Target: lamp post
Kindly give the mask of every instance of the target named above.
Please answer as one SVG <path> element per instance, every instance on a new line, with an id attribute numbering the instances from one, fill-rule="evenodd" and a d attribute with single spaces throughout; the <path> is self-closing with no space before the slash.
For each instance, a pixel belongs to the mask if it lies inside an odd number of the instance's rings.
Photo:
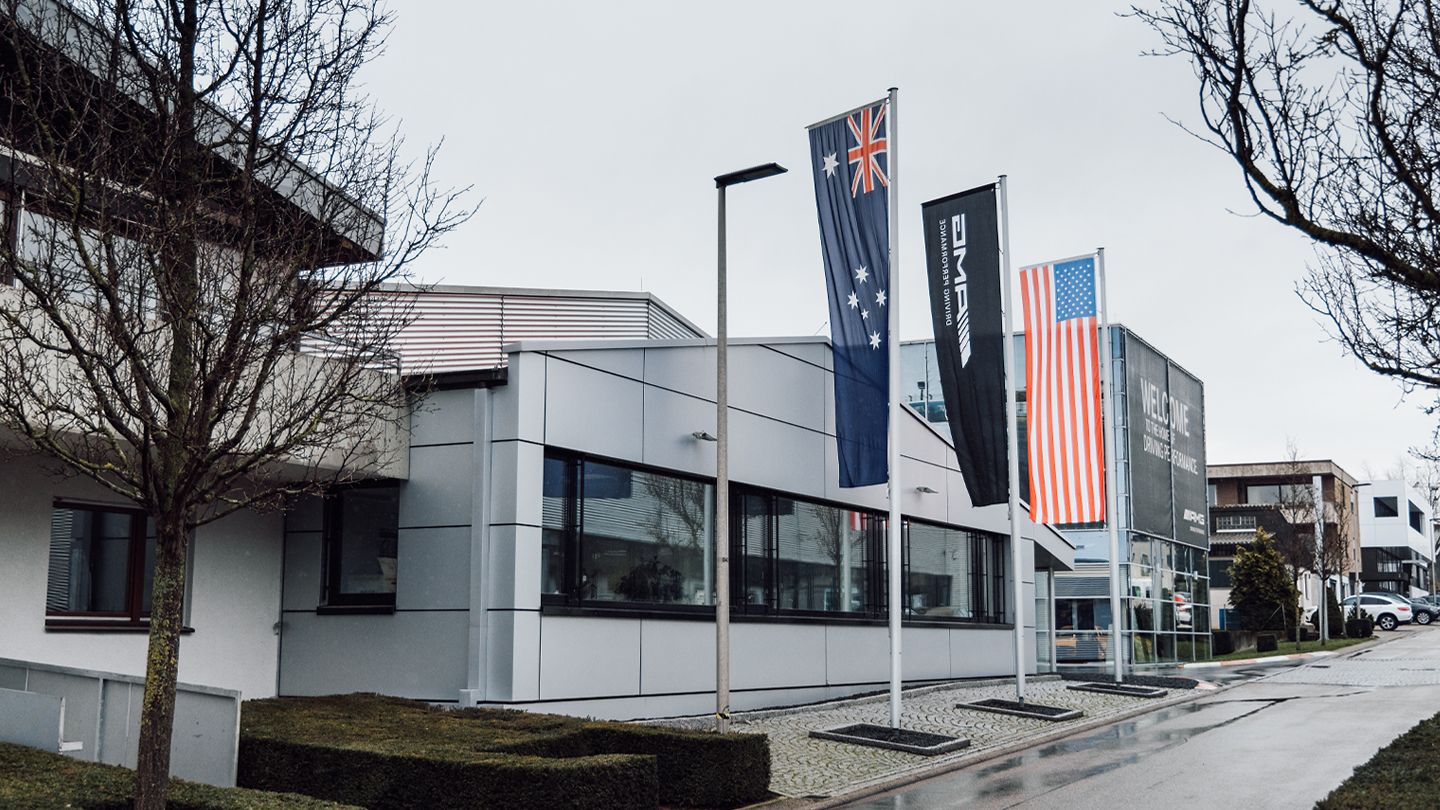
<path id="1" fill-rule="evenodd" d="M 730 542 L 729 533 L 728 413 L 727 279 L 726 252 L 726 190 L 730 186 L 778 175 L 788 171 L 775 163 L 768 163 L 715 177 L 718 199 L 717 293 L 717 345 L 716 438 L 715 543 L 716 674 L 716 711 L 717 731 L 724 734 L 730 730 L 730 671 L 729 642 L 730 584 L 729 565 Z"/>
<path id="2" fill-rule="evenodd" d="M 1324 646 L 1328 641 L 1328 578 L 1325 570 L 1324 537 L 1324 502 L 1322 477 L 1317 474 L 1312 477 L 1312 497 L 1314 505 L 1314 523 L 1317 577 L 1319 581 L 1319 602 L 1317 626 L 1321 645 Z M 1300 630 L 1297 626 L 1296 633 L 1297 645 L 1300 640 Z"/>

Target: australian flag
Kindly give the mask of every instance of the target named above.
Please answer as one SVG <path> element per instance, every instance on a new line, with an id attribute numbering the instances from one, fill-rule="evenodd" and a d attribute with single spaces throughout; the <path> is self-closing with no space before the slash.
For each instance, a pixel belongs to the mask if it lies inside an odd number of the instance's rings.
<path id="1" fill-rule="evenodd" d="M 840 487 L 855 487 L 884 483 L 888 480 L 887 441 L 889 350 L 888 316 L 889 250 L 888 214 L 889 154 L 887 103 L 881 100 L 809 129 L 822 248 L 827 284 L 835 382 L 836 418 Z"/>

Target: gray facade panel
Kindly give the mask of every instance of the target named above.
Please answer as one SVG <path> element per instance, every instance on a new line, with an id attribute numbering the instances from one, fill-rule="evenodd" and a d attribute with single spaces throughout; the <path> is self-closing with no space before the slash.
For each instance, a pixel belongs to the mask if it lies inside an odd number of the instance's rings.
<path id="1" fill-rule="evenodd" d="M 312 610 L 320 603 L 323 597 L 322 567 L 323 543 L 321 531 L 287 532 L 284 547 L 284 575 L 282 604 L 283 610 Z"/>
<path id="2" fill-rule="evenodd" d="M 736 689 L 753 689 L 820 685 L 827 683 L 826 668 L 826 626 L 819 624 L 785 624 L 745 623 L 732 625 L 732 686 Z"/>
<path id="3" fill-rule="evenodd" d="M 473 468 L 473 448 L 468 445 L 444 445 L 428 447 L 416 447 L 411 449 L 411 474 L 409 482 L 400 489 L 400 527 L 470 525 L 472 510 L 472 499 L 475 489 L 475 480 Z"/>
<path id="4" fill-rule="evenodd" d="M 640 691 L 641 621 L 629 618 L 542 616 L 540 630 L 540 699 L 547 699 L 638 695 Z"/>
<path id="5" fill-rule="evenodd" d="M 548 445 L 578 449 L 614 458 L 637 461 L 643 458 L 643 394 L 640 382 L 558 360 L 552 357 L 547 364 L 546 376 L 547 384 L 545 410 L 545 440 Z"/>
<path id="6" fill-rule="evenodd" d="M 491 505 L 489 522 L 493 524 L 514 524 L 537 525 L 541 523 L 544 464 L 544 447 L 527 441 L 493 442 L 490 447 L 491 457 Z M 483 482 L 475 482 L 476 489 L 484 486 Z"/>
<path id="7" fill-rule="evenodd" d="M 888 681 L 890 669 L 888 629 L 862 626 L 830 625 L 824 628 L 826 648 L 826 683 L 832 685 L 854 683 Z"/>
<path id="8" fill-rule="evenodd" d="M 708 622 L 646 619 L 642 621 L 641 636 L 641 691 L 645 694 L 662 694 L 701 690 L 713 690 L 715 686 L 716 651 L 714 625 Z"/>
<path id="9" fill-rule="evenodd" d="M 697 346 L 659 349 L 645 349 L 645 381 L 649 384 L 688 394 L 713 402 L 716 395 L 716 354 L 713 347 Z M 732 363 L 738 354 L 732 346 Z"/>
<path id="10" fill-rule="evenodd" d="M 429 529 L 403 529 L 399 532 L 396 571 L 396 607 L 400 610 L 423 609 L 465 609 L 469 607 L 471 529 L 467 527 L 446 527 Z"/>
<path id="11" fill-rule="evenodd" d="M 703 430 L 713 436 L 716 431 L 716 407 L 714 403 L 648 385 L 644 393 L 645 420 L 644 431 L 644 464 L 707 477 L 714 477 L 716 461 L 716 446 L 714 442 L 697 440 L 692 433 Z"/>
<path id="12" fill-rule="evenodd" d="M 492 439 L 497 442 L 516 439 L 543 444 L 545 437 L 546 367 L 548 358 L 538 353 L 519 353 L 512 356 L 507 373 L 506 385 L 491 389 L 492 427 Z"/>
<path id="13" fill-rule="evenodd" d="M 1014 675 L 1014 633 L 1008 629 L 983 629 L 958 628 L 950 630 L 951 677 L 957 678 Z M 1033 639 L 1029 644 L 1033 649 Z"/>
<path id="14" fill-rule="evenodd" d="M 740 346 L 734 351 L 733 372 L 730 379 L 730 403 L 734 408 L 766 416 L 815 431 L 824 430 L 826 413 L 826 374 L 822 369 L 792 359 L 762 346 Z"/>
<path id="15" fill-rule="evenodd" d="M 533 526 L 511 525 L 490 526 L 489 569 L 485 574 L 489 577 L 491 605 L 512 608 L 538 610 L 540 606 L 541 552 L 541 528 Z"/>
<path id="16" fill-rule="evenodd" d="M 730 413 L 730 470 L 732 479 L 760 486 L 769 487 L 810 497 L 823 497 L 826 491 L 826 480 L 824 476 L 827 437 L 820 433 L 803 430 L 766 418 L 742 412 Z"/>
<path id="17" fill-rule="evenodd" d="M 411 446 L 421 445 L 442 444 L 472 441 L 474 432 L 474 402 L 477 392 L 470 389 L 432 391 L 413 407 L 411 419 Z"/>
<path id="18" fill-rule="evenodd" d="M 454 700 L 465 683 L 468 612 L 399 612 L 386 616 L 291 613 L 284 617 L 280 694 L 285 695 L 323 695 L 361 691 L 372 691 L 425 700 Z"/>

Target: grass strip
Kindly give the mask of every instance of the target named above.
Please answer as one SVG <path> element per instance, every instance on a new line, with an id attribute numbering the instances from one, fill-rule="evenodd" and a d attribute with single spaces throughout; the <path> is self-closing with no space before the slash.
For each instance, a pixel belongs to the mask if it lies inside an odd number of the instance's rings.
<path id="1" fill-rule="evenodd" d="M 1280 642 L 1277 650 L 1260 653 L 1253 649 L 1242 650 L 1219 656 L 1215 656 L 1213 660 L 1222 661 L 1245 660 L 1255 658 L 1262 658 L 1320 651 L 1335 651 L 1371 640 L 1367 638 L 1332 639 L 1324 646 L 1317 640 L 1301 642 L 1298 646 L 1293 642 Z"/>
<path id="2" fill-rule="evenodd" d="M 1367 762 L 1357 767 L 1349 778 L 1316 805 L 1317 810 L 1386 810 L 1411 807 L 1435 807 L 1440 793 L 1440 768 L 1435 767 L 1435 758 L 1440 752 L 1440 713 L 1421 722 L 1380 750 Z"/>
<path id="3" fill-rule="evenodd" d="M 43 808 L 74 808 L 78 810 L 129 810 L 133 802 L 135 773 L 131 769 L 84 761 L 37 749 L 0 742 L 0 806 L 10 810 L 39 810 Z M 343 810 L 354 807 L 294 794 L 266 792 L 239 788 L 224 788 L 172 779 L 168 803 L 169 810 Z"/>

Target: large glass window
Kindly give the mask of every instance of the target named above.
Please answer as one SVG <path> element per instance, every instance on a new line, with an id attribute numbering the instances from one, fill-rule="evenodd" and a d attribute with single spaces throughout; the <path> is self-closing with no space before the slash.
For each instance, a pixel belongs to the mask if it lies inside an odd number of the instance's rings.
<path id="1" fill-rule="evenodd" d="M 1398 502 L 1396 497 L 1374 497 L 1374 513 L 1377 518 L 1397 517 L 1399 513 L 1398 510 Z"/>
<path id="2" fill-rule="evenodd" d="M 141 511 L 111 507 L 57 504 L 52 511 L 46 608 L 48 615 L 127 619 L 137 622 L 149 615 L 156 543 L 153 525 Z"/>
<path id="3" fill-rule="evenodd" d="M 866 572 L 865 515 L 831 506 L 777 497 L 776 568 L 778 587 L 778 607 L 783 610 L 831 612 L 854 612 L 864 610 L 869 603 Z"/>
<path id="4" fill-rule="evenodd" d="M 544 594 L 572 601 L 669 605 L 713 605 L 713 543 L 714 505 L 713 486 L 700 481 L 628 468 L 593 460 L 555 455 L 546 457 L 543 495 L 541 589 Z"/>
<path id="5" fill-rule="evenodd" d="M 916 522 L 906 522 L 907 567 L 906 574 L 906 612 L 910 615 L 950 617 L 993 623 L 1005 621 L 1004 577 L 1004 539 L 994 535 Z"/>
<path id="6" fill-rule="evenodd" d="M 714 490 L 710 482 L 630 467 L 551 449 L 544 461 L 540 580 L 541 593 L 547 604 L 706 608 L 714 605 Z M 798 614 L 882 618 L 886 609 L 886 520 L 883 515 L 736 485 L 730 500 L 731 611 L 740 615 Z M 1006 540 L 998 535 L 914 522 L 905 529 L 904 609 L 907 617 L 1000 623 L 1006 621 Z"/>
<path id="7" fill-rule="evenodd" d="M 337 489 L 326 498 L 325 519 L 327 604 L 337 606 L 394 606 L 397 578 L 398 522 L 398 486 L 391 484 L 354 486 Z"/>
<path id="8" fill-rule="evenodd" d="M 742 565 L 732 568 L 732 609 L 746 613 L 790 612 L 862 614 L 873 613 L 883 602 L 883 550 L 885 521 L 880 515 L 741 488 L 734 497 L 732 515 L 732 559 L 743 560 Z"/>

